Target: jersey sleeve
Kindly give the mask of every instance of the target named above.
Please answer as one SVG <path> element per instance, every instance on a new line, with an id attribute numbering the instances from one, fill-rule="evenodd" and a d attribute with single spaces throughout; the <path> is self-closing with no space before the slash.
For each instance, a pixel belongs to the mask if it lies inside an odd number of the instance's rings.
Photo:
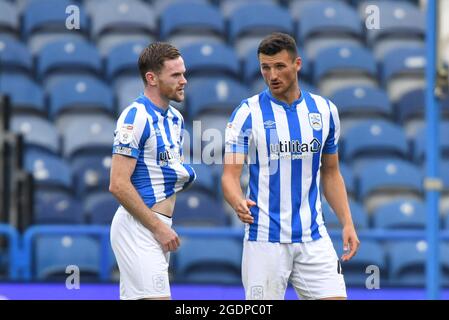
<path id="1" fill-rule="evenodd" d="M 225 152 L 230 153 L 239 153 L 248 154 L 248 147 L 252 132 L 252 121 L 250 109 L 246 102 L 242 102 L 234 111 L 230 118 L 226 128 L 225 135 Z"/>
<path id="2" fill-rule="evenodd" d="M 113 154 L 118 154 L 134 158 L 138 158 L 143 149 L 145 142 L 149 137 L 149 124 L 147 118 L 144 113 L 140 112 L 138 107 L 134 106 L 127 108 L 123 111 L 118 120 L 116 129 L 114 133 Z"/>
<path id="3" fill-rule="evenodd" d="M 338 144 L 340 133 L 340 122 L 337 108 L 331 101 L 327 100 L 327 103 L 330 110 L 330 114 L 329 121 L 330 121 L 329 128 L 329 132 L 323 149 L 323 153 L 330 154 L 337 153 L 338 149 Z"/>

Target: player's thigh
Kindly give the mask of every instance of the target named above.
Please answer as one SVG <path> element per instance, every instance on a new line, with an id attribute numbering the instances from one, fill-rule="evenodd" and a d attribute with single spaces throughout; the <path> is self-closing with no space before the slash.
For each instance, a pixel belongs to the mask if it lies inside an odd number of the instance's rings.
<path id="1" fill-rule="evenodd" d="M 284 299 L 285 292 L 290 274 L 293 260 L 289 254 L 287 249 L 284 244 L 277 243 L 250 241 L 244 241 L 242 264 L 242 280 L 245 290 L 245 295 L 247 300 L 277 300 Z"/>
<path id="2" fill-rule="evenodd" d="M 295 259 L 292 274 L 290 279 L 298 295 L 304 299 L 329 299 L 346 298 L 346 288 L 339 260 L 332 243 L 329 237 L 325 237 L 314 241 L 298 244 L 299 253 Z"/>

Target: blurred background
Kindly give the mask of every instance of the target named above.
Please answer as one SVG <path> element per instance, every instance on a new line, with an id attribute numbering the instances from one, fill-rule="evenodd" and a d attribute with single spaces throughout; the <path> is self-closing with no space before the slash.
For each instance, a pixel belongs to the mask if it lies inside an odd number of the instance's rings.
<path id="1" fill-rule="evenodd" d="M 353 218 L 363 244 L 356 257 L 343 266 L 349 297 L 361 299 L 373 297 L 373 292 L 366 289 L 367 266 L 374 265 L 380 269 L 380 289 L 374 298 L 425 297 L 426 278 L 425 269 L 428 245 L 425 231 L 429 212 L 425 202 L 426 149 L 429 141 L 426 135 L 426 1 L 402 0 L 365 1 L 349 0 L 36 0 L 0 0 L 0 190 L 0 296 L 7 298 L 77 298 L 118 299 L 118 270 L 109 242 L 109 226 L 118 204 L 108 190 L 113 134 L 117 117 L 144 89 L 137 67 L 137 59 L 142 49 L 154 40 L 168 41 L 181 50 L 187 69 L 186 101 L 176 106 L 183 114 L 191 139 L 184 145 L 197 173 L 197 180 L 192 188 L 178 195 L 174 216 L 174 227 L 182 237 L 181 250 L 171 255 L 170 274 L 174 298 L 219 298 L 244 299 L 240 273 L 243 227 L 223 198 L 220 180 L 223 165 L 204 163 L 204 155 L 223 151 L 224 130 L 229 116 L 241 100 L 265 89 L 256 53 L 260 39 L 274 31 L 283 31 L 295 37 L 303 63 L 299 76 L 301 89 L 330 98 L 337 106 L 341 118 L 340 164 L 348 192 Z M 449 231 L 449 99 L 444 95 L 447 81 L 439 95 L 440 177 L 442 181 L 438 217 L 442 235 Z M 92 295 L 68 293 L 64 286 L 67 265 L 79 266 L 82 284 L 91 283 Z M 342 253 L 341 230 L 335 215 L 322 196 L 324 217 L 338 254 Z M 449 62 L 449 19 L 440 19 L 438 45 L 442 70 Z M 438 241 L 441 268 L 437 286 L 449 287 L 449 240 Z M 212 128 L 222 132 L 220 139 L 205 138 L 196 142 L 191 138 Z M 439 1 L 439 12 L 449 13 L 449 1 Z M 241 185 L 246 188 L 248 177 L 245 171 Z M 63 286 L 56 297 L 53 284 Z M 286 298 L 296 298 L 290 287 Z M 449 298 L 447 288 L 442 295 Z"/>

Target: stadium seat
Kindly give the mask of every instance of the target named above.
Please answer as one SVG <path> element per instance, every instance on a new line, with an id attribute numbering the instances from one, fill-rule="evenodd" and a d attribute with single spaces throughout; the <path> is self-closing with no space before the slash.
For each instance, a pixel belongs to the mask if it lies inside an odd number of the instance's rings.
<path id="1" fill-rule="evenodd" d="M 74 177 L 74 183 L 77 196 L 81 197 L 81 198 L 93 192 L 102 191 L 107 191 L 109 186 L 111 160 L 111 156 L 107 157 L 96 155 L 87 155 L 84 157 L 77 158 L 77 162 L 72 162 L 72 170 Z"/>
<path id="2" fill-rule="evenodd" d="M 44 152 L 36 150 L 27 150 L 25 153 L 24 166 L 27 171 L 33 174 L 35 185 L 40 189 L 46 188 L 44 189 L 56 188 L 56 190 L 66 190 L 70 191 L 72 187 L 71 173 L 70 166 L 62 159 L 55 155 L 52 155 L 47 152 Z"/>
<path id="3" fill-rule="evenodd" d="M 373 227 L 381 229 L 424 229 L 426 225 L 426 209 L 424 203 L 420 201 L 406 199 L 404 200 L 396 200 L 380 206 L 373 212 Z"/>
<path id="4" fill-rule="evenodd" d="M 427 252 L 428 246 L 426 241 L 419 240 L 421 241 L 402 241 L 389 243 L 388 249 L 388 253 L 390 269 L 390 273 L 389 284 L 397 286 L 425 286 L 425 267 L 427 259 Z M 447 244 L 440 243 L 440 261 L 442 268 L 442 272 L 441 276 L 443 281 L 447 279 L 449 267 L 449 248 Z"/>
<path id="5" fill-rule="evenodd" d="M 362 243 L 357 252 L 357 253 L 350 261 L 342 262 L 342 269 L 346 285 L 349 286 L 365 286 L 369 276 L 372 271 L 372 267 L 379 267 L 380 283 L 381 288 L 387 279 L 388 268 L 385 251 L 382 245 L 378 241 L 365 239 Z M 343 245 L 340 238 L 338 241 L 334 241 L 334 246 L 337 252 L 339 258 L 343 255 Z"/>
<path id="6" fill-rule="evenodd" d="M 100 111 L 113 114 L 113 96 L 110 88 L 104 83 L 90 76 L 66 76 L 49 89 L 49 111 L 50 115 L 53 119 L 58 117 L 63 113 L 67 112 L 86 113 L 91 113 Z"/>
<path id="7" fill-rule="evenodd" d="M 33 224 L 79 224 L 83 223 L 83 209 L 80 202 L 68 193 L 57 191 L 39 191 L 35 196 L 35 204 L 33 216 Z"/>
<path id="8" fill-rule="evenodd" d="M 138 59 L 143 49 L 148 46 L 147 42 L 143 40 L 139 40 L 135 41 L 129 41 L 123 42 L 113 47 L 110 51 L 107 57 L 107 66 L 106 70 L 107 76 L 111 81 L 116 76 L 125 74 L 132 75 L 135 77 L 140 77 L 140 76 L 137 64 Z"/>
<path id="9" fill-rule="evenodd" d="M 414 158 L 417 163 L 422 163 L 426 160 L 427 147 L 427 143 L 426 126 L 423 126 L 417 133 L 415 137 L 414 146 Z M 449 159 L 449 120 L 444 122 L 440 122 L 439 127 L 439 141 L 440 155 L 444 158 Z"/>
<path id="10" fill-rule="evenodd" d="M 71 117 L 67 124 L 62 128 L 63 146 L 63 153 L 66 158 L 70 159 L 78 154 L 99 154 L 103 155 L 107 151 L 110 155 L 113 142 L 114 132 L 116 128 L 115 122 L 111 118 L 101 115 L 93 116 L 86 116 L 88 117 L 75 116 Z"/>
<path id="11" fill-rule="evenodd" d="M 361 229 L 365 229 L 369 228 L 368 215 L 365 211 L 362 205 L 354 201 L 351 200 L 349 201 L 351 213 L 354 224 L 357 230 Z M 324 197 L 323 196 L 322 205 L 323 216 L 325 223 L 327 230 L 341 230 L 342 226 L 338 219 L 338 217 Z"/>
<path id="12" fill-rule="evenodd" d="M 224 146 L 225 130 L 229 120 L 230 114 L 208 113 L 203 113 L 194 118 L 194 121 L 199 121 L 201 124 L 202 150 L 203 162 L 205 158 L 211 159 L 207 161 L 213 162 L 213 160 L 217 161 L 221 160 L 222 154 L 223 156 Z"/>
<path id="13" fill-rule="evenodd" d="M 32 73 L 33 67 L 32 57 L 26 46 L 24 44 L 13 37 L 6 34 L 0 34 L 0 69 L 4 72 L 24 73 L 25 75 L 29 75 Z M 0 6 L 1 8 L 1 1 Z"/>
<path id="14" fill-rule="evenodd" d="M 44 94 L 40 86 L 29 77 L 21 74 L 9 74 L 5 73 L 0 75 L 0 93 L 9 94 L 13 113 L 20 112 L 35 113 L 45 117 L 47 116 L 47 111 L 45 107 Z"/>
<path id="15" fill-rule="evenodd" d="M 222 207 L 219 201 L 208 193 L 204 192 L 200 192 L 192 190 L 188 190 L 177 195 L 176 204 L 173 219 L 173 223 L 178 226 L 194 226 L 223 227 L 229 225 L 229 221 L 227 214 Z"/>
<path id="16" fill-rule="evenodd" d="M 350 119 L 369 118 L 371 119 L 376 118 L 387 119 L 393 117 L 393 110 L 387 94 L 382 89 L 366 86 L 357 85 L 343 88 L 335 92 L 331 98 L 332 102 L 337 106 L 340 117 L 344 120 Z"/>
<path id="17" fill-rule="evenodd" d="M 183 250 L 176 252 L 175 261 L 175 279 L 180 282 L 201 283 L 211 283 L 234 284 L 241 283 L 241 262 L 242 246 L 241 242 L 228 238 L 201 238 L 194 237 L 190 238 L 181 238 Z"/>
<path id="18" fill-rule="evenodd" d="M 313 75 L 314 83 L 319 84 L 319 88 L 323 95 L 328 96 L 332 95 L 337 90 L 350 85 L 362 85 L 377 86 L 377 69 L 375 60 L 370 51 L 365 48 L 353 45 L 348 45 L 340 46 L 336 46 L 328 47 L 319 51 L 313 61 L 314 68 Z"/>
<path id="19" fill-rule="evenodd" d="M 351 42 L 357 44 L 361 44 L 362 34 L 361 21 L 356 11 L 350 6 L 343 2 L 324 0 L 309 2 L 303 4 L 300 11 L 291 11 L 293 15 L 298 22 L 296 32 L 299 43 L 303 44 L 307 49 L 308 56 L 314 56 L 319 50 L 329 46 L 339 44 L 343 41 Z"/>
<path id="20" fill-rule="evenodd" d="M 219 6 L 220 10 L 227 19 L 229 18 L 232 13 L 240 9 L 241 6 L 245 6 L 249 4 L 254 4 L 254 0 L 211 0 L 214 2 Z M 277 4 L 276 0 L 258 0 L 257 3 L 264 3 L 270 5 L 277 5 Z"/>
<path id="21" fill-rule="evenodd" d="M 17 8 L 14 4 L 10 2 L 5 0 L 0 0 L 0 33 L 9 33 L 12 35 L 19 34 L 19 16 Z"/>
<path id="22" fill-rule="evenodd" d="M 88 221 L 91 224 L 110 225 L 115 214 L 120 204 L 114 197 L 111 193 L 104 191 L 106 192 L 96 193 L 92 194 L 84 198 L 84 211 L 86 212 Z"/>
<path id="23" fill-rule="evenodd" d="M 187 104 L 189 116 L 193 118 L 197 117 L 200 113 L 207 111 L 212 112 L 224 113 L 230 115 L 235 108 L 239 105 L 241 101 L 249 96 L 248 89 L 235 80 L 227 78 L 202 78 L 191 82 L 187 89 L 186 96 L 188 100 Z"/>
<path id="24" fill-rule="evenodd" d="M 380 22 L 380 27 L 367 28 L 367 40 L 369 45 L 372 46 L 377 57 L 381 58 L 392 49 L 408 46 L 409 44 L 416 45 L 423 41 L 425 33 L 425 14 L 419 10 L 416 6 L 406 1 L 365 1 L 360 3 L 359 8 L 359 13 L 363 21 L 371 22 L 365 19 L 377 12 Z M 369 6 L 377 6 L 375 11 L 371 7 L 367 12 L 366 7 Z"/>
<path id="25" fill-rule="evenodd" d="M 59 134 L 55 126 L 49 121 L 39 116 L 25 115 L 16 115 L 12 117 L 11 126 L 12 132 L 23 134 L 26 149 L 35 148 L 48 151 L 57 155 L 60 151 L 60 139 Z"/>
<path id="26" fill-rule="evenodd" d="M 343 138 L 344 142 L 342 156 L 345 161 L 350 162 L 365 158 L 375 158 L 396 157 L 406 159 L 410 157 L 407 140 L 403 129 L 394 123 L 381 120 L 364 120 L 346 130 Z"/>
<path id="27" fill-rule="evenodd" d="M 403 160 L 391 159 L 379 160 L 367 160 L 359 164 L 356 169 L 356 173 L 359 179 L 359 199 L 364 202 L 365 208 L 369 213 L 373 212 L 378 206 L 397 198 L 404 198 L 421 200 L 423 191 L 422 182 L 422 173 L 421 168 Z"/>
<path id="28" fill-rule="evenodd" d="M 129 34 L 134 33 L 147 33 L 154 35 L 156 31 L 156 17 L 151 7 L 146 2 L 138 1 L 115 0 L 113 1 L 103 1 L 95 5 L 95 9 L 91 11 L 92 17 L 92 25 L 91 34 L 94 39 L 98 40 L 100 36 L 110 33 Z"/>
<path id="29" fill-rule="evenodd" d="M 102 62 L 95 46 L 83 40 L 66 40 L 62 39 L 47 43 L 40 51 L 37 60 L 37 73 L 39 78 L 42 79 L 56 72 L 60 74 L 75 73 L 79 74 L 86 73 L 91 73 L 95 75 L 102 75 Z"/>
<path id="30" fill-rule="evenodd" d="M 399 122 L 403 124 L 412 120 L 418 119 L 422 120 L 424 119 L 425 105 L 425 95 L 424 88 L 419 88 L 408 92 L 403 95 L 400 99 L 397 104 L 398 118 Z"/>
<path id="31" fill-rule="evenodd" d="M 212 34 L 220 37 L 225 38 L 225 21 L 220 11 L 212 5 L 195 1 L 178 1 L 166 6 L 161 13 L 160 18 L 160 35 L 161 39 L 166 39 L 176 34 L 195 34 L 208 35 Z"/>
<path id="32" fill-rule="evenodd" d="M 100 247 L 99 242 L 95 239 L 88 236 L 71 236 L 41 235 L 36 238 L 34 245 L 34 277 L 38 280 L 59 280 L 67 278 L 66 270 L 67 266 L 72 265 L 78 266 L 80 273 L 85 281 L 89 279 L 94 280 L 98 280 L 99 271 Z"/>
<path id="33" fill-rule="evenodd" d="M 26 39 L 33 54 L 37 52 L 44 44 L 57 38 L 65 38 L 75 36 L 79 38 L 85 38 L 89 29 L 88 18 L 81 4 L 68 0 L 40 0 L 38 1 L 29 1 L 23 12 L 23 17 L 22 32 L 24 39 Z M 66 20 L 72 12 L 67 13 L 67 8 L 74 5 L 79 8 L 79 28 L 75 29 L 69 29 L 66 25 Z M 68 21 L 73 23 L 77 19 L 69 19 Z"/>
<path id="34" fill-rule="evenodd" d="M 240 65 L 237 57 L 234 51 L 231 47 L 217 43 L 196 43 L 179 49 L 183 56 L 187 70 L 187 77 L 198 76 L 208 76 L 221 75 L 219 76 L 229 75 L 238 79 L 240 76 Z"/>
<path id="35" fill-rule="evenodd" d="M 217 186 L 219 183 L 219 176 L 221 176 L 220 170 L 216 164 L 207 164 L 203 162 L 201 158 L 191 159 L 190 164 L 194 170 L 196 174 L 196 179 L 194 183 L 191 188 L 198 190 L 201 192 L 207 192 L 211 196 L 217 196 Z"/>
<path id="36" fill-rule="evenodd" d="M 426 62 L 426 54 L 424 48 L 399 48 L 390 51 L 384 58 L 381 70 L 381 77 L 384 85 L 387 89 L 390 97 L 393 102 L 397 102 L 403 94 L 412 90 L 425 87 L 424 71 Z"/>
<path id="37" fill-rule="evenodd" d="M 117 105 L 118 103 L 117 109 L 119 114 L 135 100 L 143 92 L 144 88 L 144 84 L 141 76 L 137 77 L 128 78 L 126 82 L 125 81 L 120 83 L 115 86 L 115 91 L 117 95 Z M 190 83 L 186 88 L 187 89 Z"/>
<path id="38" fill-rule="evenodd" d="M 292 34 L 293 21 L 288 11 L 278 5 L 265 2 L 257 3 L 252 2 L 240 5 L 229 15 L 229 40 L 233 43 L 246 35 L 262 35 L 264 36 L 274 31 L 286 32 L 287 33 Z"/>

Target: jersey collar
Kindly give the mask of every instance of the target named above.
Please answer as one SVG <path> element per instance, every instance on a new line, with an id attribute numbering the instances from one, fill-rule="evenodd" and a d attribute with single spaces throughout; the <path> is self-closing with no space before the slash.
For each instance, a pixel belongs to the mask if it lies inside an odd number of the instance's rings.
<path id="1" fill-rule="evenodd" d="M 166 110 L 165 110 L 159 107 L 155 104 L 146 96 L 142 93 L 141 94 L 138 98 L 138 100 L 139 100 L 144 104 L 148 112 L 148 108 L 150 108 L 159 113 L 163 116 L 165 117 L 168 113 L 169 108 L 170 110 L 170 104 Z"/>
<path id="2" fill-rule="evenodd" d="M 300 88 L 299 87 L 300 92 L 300 96 L 299 99 L 296 100 L 290 105 L 287 103 L 279 100 L 272 95 L 268 87 L 266 90 L 266 93 L 270 99 L 271 100 L 275 103 L 282 106 L 287 109 L 293 108 L 297 108 L 295 107 L 302 102 L 303 98 L 303 94 Z"/>

